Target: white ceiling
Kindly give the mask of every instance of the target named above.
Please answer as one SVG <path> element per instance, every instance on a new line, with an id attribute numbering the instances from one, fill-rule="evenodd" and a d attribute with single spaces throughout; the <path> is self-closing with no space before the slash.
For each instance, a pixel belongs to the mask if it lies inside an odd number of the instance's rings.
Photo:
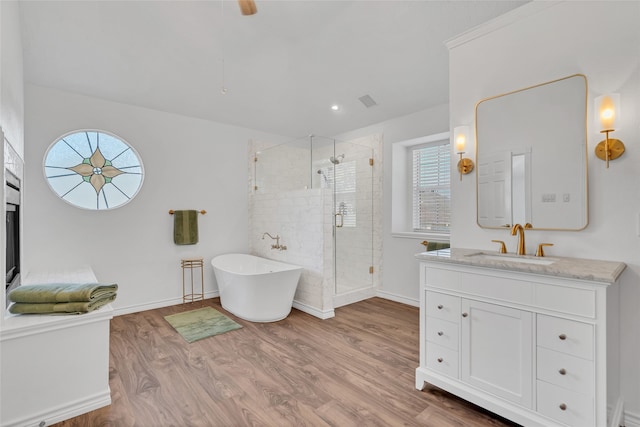
<path id="1" fill-rule="evenodd" d="M 502 0 L 454 1 L 256 1 L 258 13 L 252 16 L 242 16 L 235 1 L 53 1 L 21 1 L 25 82 L 81 93 L 113 101 L 241 126 L 291 137 L 311 134 L 331 136 L 448 102 L 448 53 L 444 41 L 526 2 Z M 377 102 L 377 106 L 367 109 L 357 98 L 368 94 Z M 336 102 L 342 109 L 335 113 L 328 108 Z M 223 68 L 227 94 L 222 95 Z"/>

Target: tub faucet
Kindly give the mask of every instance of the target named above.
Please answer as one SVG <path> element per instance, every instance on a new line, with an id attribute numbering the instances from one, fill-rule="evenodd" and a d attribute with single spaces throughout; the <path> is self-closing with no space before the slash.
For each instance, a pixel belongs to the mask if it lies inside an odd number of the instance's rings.
<path id="1" fill-rule="evenodd" d="M 281 251 L 287 249 L 287 247 L 283 245 L 280 245 L 279 240 L 280 240 L 280 236 L 276 234 L 276 236 L 275 237 L 270 234 L 271 233 L 265 232 L 262 236 L 262 240 L 264 240 L 265 236 L 269 236 L 271 239 L 276 240 L 276 244 L 271 244 L 271 249 L 277 249 Z"/>

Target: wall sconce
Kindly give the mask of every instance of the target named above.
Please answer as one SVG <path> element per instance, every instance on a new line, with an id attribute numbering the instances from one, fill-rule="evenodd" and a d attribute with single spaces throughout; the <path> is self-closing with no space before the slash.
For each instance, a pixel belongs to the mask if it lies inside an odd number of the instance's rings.
<path id="1" fill-rule="evenodd" d="M 457 168 L 460 174 L 460 180 L 462 180 L 462 174 L 468 174 L 473 171 L 474 167 L 474 163 L 471 159 L 461 157 L 465 152 L 465 147 L 468 139 L 469 131 L 469 126 L 460 126 L 454 128 L 454 141 L 456 153 L 458 154 L 460 159 L 457 164 Z"/>
<path id="2" fill-rule="evenodd" d="M 620 120 L 620 94 L 606 94 L 595 99 L 594 108 L 594 116 L 595 126 L 599 128 L 601 133 L 605 133 L 605 140 L 599 142 L 595 149 L 595 153 L 598 158 L 605 160 L 607 169 L 609 166 L 609 160 L 613 160 L 621 156 L 625 151 L 625 147 L 621 140 L 609 138 L 609 133 L 619 128 Z"/>

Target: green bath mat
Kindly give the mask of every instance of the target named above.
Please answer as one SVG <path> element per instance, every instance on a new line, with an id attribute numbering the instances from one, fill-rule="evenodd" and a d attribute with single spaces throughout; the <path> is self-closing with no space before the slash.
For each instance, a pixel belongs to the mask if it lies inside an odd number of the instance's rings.
<path id="1" fill-rule="evenodd" d="M 166 316 L 164 317 L 168 322 L 187 342 L 191 343 L 201 339 L 217 335 L 243 327 L 218 311 L 210 307 L 206 307 L 199 309 L 185 312 Z"/>

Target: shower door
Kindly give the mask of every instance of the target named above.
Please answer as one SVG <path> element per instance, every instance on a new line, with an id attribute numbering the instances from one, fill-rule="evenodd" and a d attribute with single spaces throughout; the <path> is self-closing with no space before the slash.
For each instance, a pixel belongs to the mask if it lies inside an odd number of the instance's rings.
<path id="1" fill-rule="evenodd" d="M 329 159 L 332 165 L 334 209 L 334 254 L 335 296 L 372 287 L 373 282 L 373 148 L 346 142 L 335 142 L 334 147 L 334 153 Z"/>

